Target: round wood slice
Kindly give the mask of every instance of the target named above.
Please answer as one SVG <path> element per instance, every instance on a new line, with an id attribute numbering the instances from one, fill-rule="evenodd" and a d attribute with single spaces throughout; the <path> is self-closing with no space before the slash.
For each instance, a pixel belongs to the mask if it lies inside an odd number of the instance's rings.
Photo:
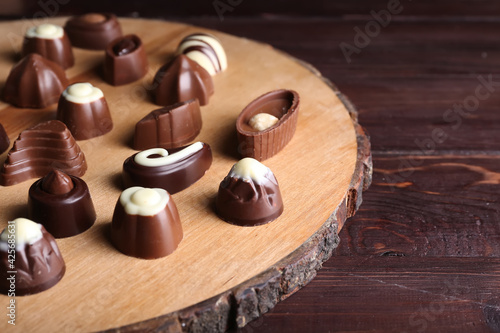
<path id="1" fill-rule="evenodd" d="M 179 210 L 184 231 L 184 240 L 172 255 L 158 260 L 144 260 L 128 257 L 117 251 L 110 243 L 108 233 L 114 207 L 122 189 L 120 179 L 123 161 L 135 152 L 130 146 L 136 122 L 157 107 L 150 100 L 151 83 L 156 70 L 172 56 L 180 40 L 188 34 L 208 30 L 182 24 L 151 20 L 121 19 L 124 33 L 135 33 L 143 39 L 151 67 L 144 80 L 116 88 L 104 82 L 100 74 L 104 52 L 74 49 L 76 64 L 66 72 L 71 82 L 88 81 L 102 89 L 112 112 L 114 129 L 106 135 L 78 143 L 86 155 L 89 168 L 83 178 L 89 186 L 98 216 L 96 224 L 83 234 L 57 241 L 67 265 L 66 275 L 56 286 L 39 294 L 17 298 L 16 329 L 61 332 L 114 330 L 127 331 L 157 328 L 168 331 L 189 331 L 194 332 L 223 331 L 232 326 L 243 326 L 309 282 L 339 242 L 337 234 L 346 219 L 354 214 L 361 202 L 361 193 L 371 182 L 371 158 L 368 138 L 358 124 L 355 110 L 333 86 L 311 67 L 267 45 L 209 30 L 220 39 L 228 55 L 229 68 L 214 78 L 215 92 L 208 105 L 202 108 L 203 128 L 196 140 L 211 144 L 214 156 L 212 167 L 201 180 L 173 197 Z M 250 101 L 266 92 L 282 88 L 295 90 L 302 96 L 296 134 L 282 152 L 263 162 L 276 174 L 286 207 L 282 216 L 267 225 L 249 228 L 235 226 L 224 222 L 215 215 L 212 206 L 220 182 L 238 159 L 235 121 L 241 111 Z M 3 85 L 11 68 L 18 60 L 22 37 L 32 20 L 0 23 L 0 80 Z M 56 105 L 41 110 L 16 108 L 1 102 L 0 120 L 13 142 L 21 131 L 42 121 L 55 118 Z M 8 220 L 27 215 L 27 192 L 34 180 L 9 187 L 0 187 L 0 227 L 5 227 Z M 12 328 L 4 317 L 0 322 L 0 332 Z M 5 310 L 10 298 L 1 294 L 0 302 Z M 63 25 L 66 18 L 55 18 L 51 22 Z M 0 158 L 1 164 L 5 159 L 5 152 Z"/>

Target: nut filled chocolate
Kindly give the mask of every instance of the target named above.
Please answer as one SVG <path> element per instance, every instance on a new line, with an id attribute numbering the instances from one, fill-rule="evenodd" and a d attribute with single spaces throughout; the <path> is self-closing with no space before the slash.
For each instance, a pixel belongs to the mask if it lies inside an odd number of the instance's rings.
<path id="1" fill-rule="evenodd" d="M 29 219 L 42 224 L 54 237 L 59 238 L 74 236 L 83 232 L 90 228 L 94 223 L 96 219 L 96 215 L 88 187 L 84 181 L 77 177 L 68 175 L 58 170 L 54 170 L 42 178 L 36 181 L 29 189 L 28 206 Z"/>
<path id="2" fill-rule="evenodd" d="M 214 75 L 223 71 L 227 68 L 227 59 L 226 54 L 219 40 L 214 35 L 203 33 L 196 33 L 188 36 L 183 39 L 178 46 L 177 53 L 185 55 L 196 62 L 206 70 L 210 75 Z"/>
<path id="3" fill-rule="evenodd" d="M 183 233 L 179 215 L 175 204 L 169 193 L 162 189 L 155 188 L 132 187 L 123 191 L 116 205 L 111 226 L 111 238 L 114 245 L 118 250 L 127 255 L 145 259 L 154 259 L 166 256 L 173 253 L 183 238 Z"/>
<path id="4" fill-rule="evenodd" d="M 154 92 L 155 104 L 165 106 L 194 99 L 198 99 L 200 105 L 204 105 L 208 104 L 210 96 L 214 94 L 214 87 L 212 78 L 208 72 L 196 62 L 181 54 L 177 56 L 171 61 L 159 69 L 155 76 L 153 86 L 155 86 Z"/>
<path id="5" fill-rule="evenodd" d="M 123 181 L 126 188 L 134 186 L 151 187 L 156 187 L 164 189 L 172 195 L 183 190 L 190 186 L 203 177 L 212 164 L 212 153 L 209 145 L 201 142 L 196 142 L 194 144 L 184 147 L 168 151 L 162 148 L 153 148 L 138 153 L 126 159 L 123 165 Z"/>
<path id="6" fill-rule="evenodd" d="M 197 100 L 189 100 L 189 101 L 178 103 L 152 111 L 137 123 L 135 129 L 133 149 L 142 150 L 159 147 L 167 149 L 180 147 L 194 140 L 201 130 L 202 126 L 202 120 L 200 108 Z"/>
<path id="7" fill-rule="evenodd" d="M 61 94 L 69 83 L 63 68 L 57 64 L 37 54 L 29 54 L 13 67 L 10 72 L 4 87 L 3 96 L 5 101 L 15 106 L 25 108 L 43 108 L 57 102 Z"/>
<path id="8" fill-rule="evenodd" d="M 299 107 L 299 97 L 298 93 L 292 90 L 276 90 L 265 94 L 259 97 L 246 106 L 239 116 L 236 122 L 236 127 L 238 135 L 239 149 L 240 154 L 244 157 L 251 157 L 261 161 L 270 158 L 279 152 L 287 145 L 294 135 L 297 123 Z"/>
<path id="9" fill-rule="evenodd" d="M 255 226 L 264 224 L 276 219 L 283 213 L 283 203 L 278 183 L 274 175 L 270 169 L 256 160 L 251 158 L 244 158 L 235 164 L 229 173 L 220 184 L 215 205 L 216 212 L 220 218 L 230 223 L 241 226 Z"/>
<path id="10" fill-rule="evenodd" d="M 14 143 L 13 147 L 9 152 L 6 160 L 0 172 L 0 185 L 9 186 L 25 181 L 32 178 L 39 178 L 44 176 L 54 169 L 58 169 L 68 174 L 79 177 L 83 175 L 87 169 L 85 157 L 83 153 L 68 129 L 63 123 L 57 120 L 51 120 L 39 124 L 22 132 Z"/>
<path id="11" fill-rule="evenodd" d="M 113 128 L 113 124 L 110 112 L 105 98 L 102 92 L 99 88 L 93 86 L 89 83 L 76 83 L 69 86 L 62 94 L 59 100 L 57 112 L 57 119 L 64 122 L 76 140 L 84 140 L 103 135 L 109 132 Z"/>
<path id="12" fill-rule="evenodd" d="M 138 80 L 146 74 L 148 69 L 148 63 L 147 56 L 140 38 L 135 35 L 127 35 L 118 38 L 109 43 L 106 49 L 104 64 L 104 77 L 107 82 L 115 86 L 127 84 Z"/>
<path id="13" fill-rule="evenodd" d="M 65 69 L 72 67 L 74 64 L 74 57 L 69 38 L 62 27 L 54 24 L 44 24 L 28 29 L 25 36 L 22 51 L 22 55 L 23 57 L 31 53 L 36 53 L 58 64 Z"/>
<path id="14" fill-rule="evenodd" d="M 96 50 L 105 50 L 109 43 L 122 36 L 122 29 L 115 15 L 107 13 L 88 13 L 83 15 L 72 17 L 66 23 L 64 28 L 68 35 L 73 46 L 85 49 Z"/>
<path id="15" fill-rule="evenodd" d="M 15 220 L 8 222 L 7 226 L 0 235 L 0 292 L 7 295 L 23 296 L 38 293 L 46 290 L 54 286 L 61 280 L 65 273 L 66 267 L 63 259 L 56 242 L 53 236 L 45 230 L 43 226 L 25 218 L 19 218 Z"/>
<path id="16" fill-rule="evenodd" d="M 8 136 L 4 128 L 0 122 L 0 155 L 4 153 L 9 147 L 10 145 L 10 141 Z"/>

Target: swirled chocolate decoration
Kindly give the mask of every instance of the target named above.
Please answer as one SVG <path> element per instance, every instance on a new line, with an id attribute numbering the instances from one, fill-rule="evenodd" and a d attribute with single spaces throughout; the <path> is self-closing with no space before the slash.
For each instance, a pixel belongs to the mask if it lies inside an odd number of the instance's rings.
<path id="1" fill-rule="evenodd" d="M 192 34 L 184 38 L 180 43 L 177 50 L 178 54 L 183 54 L 195 61 L 206 70 L 210 75 L 214 75 L 223 71 L 227 68 L 227 58 L 224 50 L 219 40 L 214 35 L 203 33 L 195 33 L 197 34 Z"/>

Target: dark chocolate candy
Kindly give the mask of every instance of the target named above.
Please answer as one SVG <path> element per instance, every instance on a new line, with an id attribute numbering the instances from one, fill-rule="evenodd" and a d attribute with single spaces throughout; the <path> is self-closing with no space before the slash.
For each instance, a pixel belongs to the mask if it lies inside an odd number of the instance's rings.
<path id="1" fill-rule="evenodd" d="M 90 228 L 94 223 L 96 219 L 96 215 L 88 187 L 84 181 L 77 177 L 68 175 L 58 170 L 54 170 L 34 183 L 29 190 L 28 204 L 29 218 L 36 222 L 41 223 L 54 237 L 59 238 L 74 236 L 83 232 Z"/>
<path id="2" fill-rule="evenodd" d="M 143 77 L 147 73 L 148 65 L 147 56 L 140 38 L 135 35 L 127 35 L 118 38 L 113 41 L 107 46 L 104 64 L 104 77 L 107 82 L 115 86 L 122 85 L 136 81 Z"/>
<path id="3" fill-rule="evenodd" d="M 63 259 L 56 242 L 53 236 L 45 230 L 43 226 L 32 221 L 23 218 L 19 218 L 9 223 L 0 236 L 0 292 L 8 295 L 12 292 L 16 296 L 20 296 L 29 295 L 41 292 L 52 287 L 60 281 L 64 275 L 66 267 Z M 15 248 L 15 259 L 12 266 L 12 252 L 8 252 Z M 14 233 L 15 237 L 9 238 Z"/>
<path id="4" fill-rule="evenodd" d="M 214 87 L 212 78 L 208 72 L 196 62 L 181 54 L 177 56 L 171 61 L 159 69 L 155 76 L 153 86 L 155 87 L 154 94 L 156 104 L 166 106 L 180 102 L 186 101 L 197 98 L 201 106 L 208 104 L 210 96 L 214 94 Z"/>
<path id="5" fill-rule="evenodd" d="M 212 153 L 209 145 L 201 142 L 197 142 L 189 146 L 174 149 L 169 152 L 162 148 L 154 148 L 133 155 L 125 160 L 122 174 L 125 187 L 139 186 L 146 187 L 155 187 L 162 188 L 171 194 L 179 192 L 190 186 L 203 177 L 212 164 Z"/>
<path id="6" fill-rule="evenodd" d="M 201 130 L 202 126 L 202 120 L 200 108 L 198 100 L 189 100 L 189 101 L 178 103 L 159 109 L 153 111 L 147 115 L 136 124 L 133 149 L 142 150 L 159 147 L 167 149 L 180 147 L 194 140 Z"/>
<path id="7" fill-rule="evenodd" d="M 123 35 L 119 22 L 114 14 L 102 13 L 89 13 L 80 16 L 76 16 L 71 18 L 66 22 L 65 29 L 71 41 L 72 45 L 81 48 L 93 50 L 105 50 L 109 43 Z"/>
<path id="8" fill-rule="evenodd" d="M 214 75 L 225 70 L 227 67 L 227 58 L 224 50 L 219 40 L 215 36 L 204 33 L 195 33 L 197 34 L 192 34 L 184 38 L 180 43 L 177 50 L 177 54 L 183 54 L 195 61 L 205 69 L 210 75 Z"/>
<path id="9" fill-rule="evenodd" d="M 57 102 L 61 94 L 69 83 L 65 73 L 64 69 L 57 64 L 37 54 L 29 54 L 12 68 L 5 84 L 3 95 L 5 101 L 17 107 L 30 108 L 42 108 L 48 106 Z"/>
<path id="10" fill-rule="evenodd" d="M 10 145 L 10 141 L 8 136 L 2 124 L 0 124 L 0 155 L 4 153 L 9 147 Z"/>
<path id="11" fill-rule="evenodd" d="M 182 227 L 177 208 L 172 198 L 165 190 L 156 188 L 131 187 L 123 191 L 116 205 L 111 226 L 111 236 L 114 246 L 123 253 L 130 256 L 146 259 L 155 259 L 171 254 L 177 248 L 183 237 Z"/>

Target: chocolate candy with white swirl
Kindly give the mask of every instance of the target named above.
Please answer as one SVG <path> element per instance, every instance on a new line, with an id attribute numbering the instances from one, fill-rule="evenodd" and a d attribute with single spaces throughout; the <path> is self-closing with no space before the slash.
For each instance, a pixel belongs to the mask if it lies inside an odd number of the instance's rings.
<path id="1" fill-rule="evenodd" d="M 213 35 L 202 33 L 197 33 L 185 37 L 179 44 L 177 52 L 179 54 L 183 54 L 195 61 L 206 70 L 212 76 L 223 71 L 227 68 L 227 56 L 219 40 Z"/>

